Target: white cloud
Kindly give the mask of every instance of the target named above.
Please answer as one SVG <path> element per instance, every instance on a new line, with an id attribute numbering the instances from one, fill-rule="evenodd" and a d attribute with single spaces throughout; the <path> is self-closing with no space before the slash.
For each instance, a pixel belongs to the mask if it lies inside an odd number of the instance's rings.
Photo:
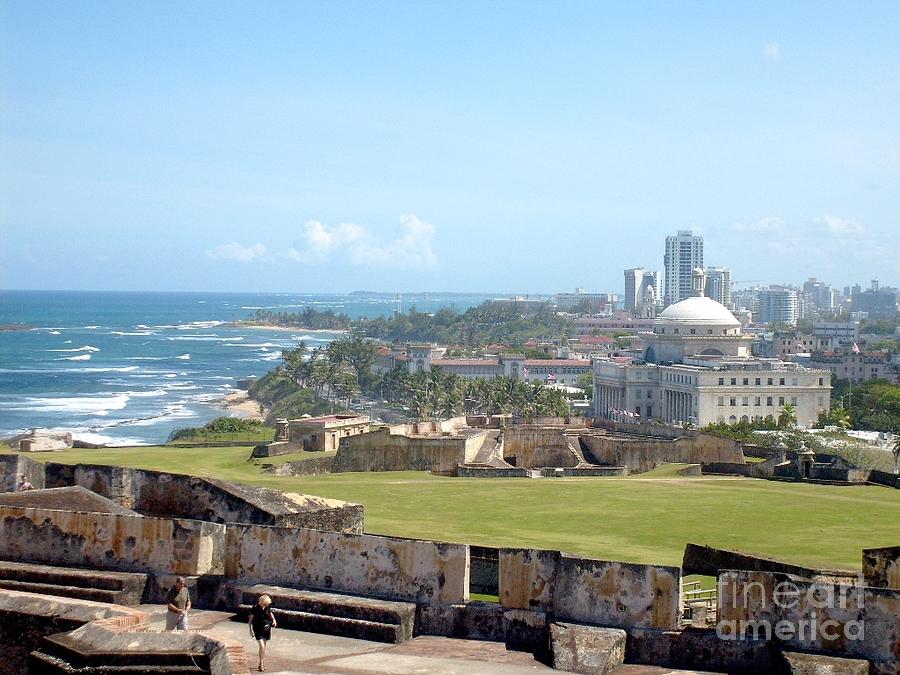
<path id="1" fill-rule="evenodd" d="M 206 255 L 210 258 L 216 260 L 244 263 L 248 263 L 266 260 L 270 258 L 266 246 L 262 244 L 255 244 L 248 246 L 244 246 L 236 242 L 225 244 L 220 244 L 213 248 L 206 251 Z"/>
<path id="2" fill-rule="evenodd" d="M 762 51 L 763 58 L 767 61 L 773 63 L 779 63 L 781 60 L 781 48 L 778 42 L 769 41 L 765 44 Z"/>
<path id="3" fill-rule="evenodd" d="M 826 214 L 825 216 L 816 219 L 816 222 L 827 226 L 832 233 L 840 235 L 853 234 L 860 234 L 864 233 L 866 229 L 864 225 L 860 222 L 831 215 Z"/>
<path id="4" fill-rule="evenodd" d="M 761 219 L 753 223 L 735 223 L 733 227 L 737 232 L 779 232 L 784 230 L 785 225 L 784 221 L 780 217 L 770 216 Z"/>
<path id="5" fill-rule="evenodd" d="M 286 256 L 300 262 L 326 262 L 333 257 L 342 258 L 357 266 L 368 265 L 398 267 L 434 267 L 439 260 L 432 246 L 436 230 L 434 226 L 423 221 L 413 214 L 401 215 L 399 231 L 395 238 L 386 241 L 377 237 L 364 226 L 350 223 L 329 226 L 316 221 L 306 222 L 300 242 L 286 251 Z"/>

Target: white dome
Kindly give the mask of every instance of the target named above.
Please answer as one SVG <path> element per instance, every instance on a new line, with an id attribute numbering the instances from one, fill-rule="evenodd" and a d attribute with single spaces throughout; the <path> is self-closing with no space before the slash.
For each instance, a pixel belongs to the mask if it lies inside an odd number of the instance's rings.
<path id="1" fill-rule="evenodd" d="M 675 327 L 686 326 L 734 328 L 740 327 L 740 323 L 725 306 L 708 297 L 703 296 L 699 297 L 691 297 L 671 305 L 658 315 L 654 322 L 654 328 L 671 326 Z"/>

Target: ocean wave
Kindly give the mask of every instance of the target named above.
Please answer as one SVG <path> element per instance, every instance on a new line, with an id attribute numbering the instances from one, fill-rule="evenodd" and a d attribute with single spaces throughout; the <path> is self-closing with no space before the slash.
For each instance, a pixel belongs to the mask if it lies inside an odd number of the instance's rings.
<path id="1" fill-rule="evenodd" d="M 114 438 L 110 436 L 90 431 L 74 431 L 73 434 L 73 439 L 97 445 L 105 445 L 110 447 L 129 446 L 145 446 L 150 444 L 138 438 Z"/>
<path id="2" fill-rule="evenodd" d="M 165 339 L 169 341 L 196 341 L 219 342 L 227 342 L 231 339 L 213 335 L 193 335 L 189 336 L 184 336 L 166 337 Z"/>
<path id="3" fill-rule="evenodd" d="M 60 331 L 52 330 L 54 331 L 49 331 L 49 334 L 54 335 L 60 335 L 61 333 Z"/>
<path id="4" fill-rule="evenodd" d="M 124 393 L 131 397 L 144 398 L 155 397 L 159 397 L 168 395 L 168 392 L 164 389 L 156 389 L 148 391 L 129 391 Z"/>
<path id="5" fill-rule="evenodd" d="M 219 320 L 208 320 L 206 321 L 199 321 L 189 322 L 185 324 L 179 324 L 174 327 L 180 330 L 194 330 L 204 328 L 213 328 L 224 324 L 227 322 Z"/>
<path id="6" fill-rule="evenodd" d="M 189 353 L 186 353 L 177 357 L 176 358 L 180 360 L 188 360 L 191 358 Z"/>
<path id="7" fill-rule="evenodd" d="M 98 348 L 90 345 L 86 345 L 78 348 L 60 349 L 51 349 L 46 351 L 53 352 L 98 352 L 101 350 Z"/>
<path id="8" fill-rule="evenodd" d="M 281 352 L 273 352 L 261 358 L 260 360 L 265 361 L 275 361 L 281 359 L 282 355 Z"/>
<path id="9" fill-rule="evenodd" d="M 111 331 L 110 333 L 111 335 L 126 336 L 146 336 L 155 335 L 157 332 L 150 330 L 146 330 L 142 331 L 135 331 L 131 332 L 123 331 Z"/>
<path id="10" fill-rule="evenodd" d="M 111 410 L 120 410 L 126 407 L 130 397 L 126 394 L 113 394 L 115 395 L 103 396 L 66 397 L 26 397 L 3 406 L 9 410 L 15 410 L 37 412 L 64 413 L 70 413 L 82 415 L 102 415 Z"/>
<path id="11" fill-rule="evenodd" d="M 91 359 L 93 355 L 89 354 L 82 354 L 74 356 L 68 357 L 63 357 L 57 360 L 80 361 L 86 361 Z"/>

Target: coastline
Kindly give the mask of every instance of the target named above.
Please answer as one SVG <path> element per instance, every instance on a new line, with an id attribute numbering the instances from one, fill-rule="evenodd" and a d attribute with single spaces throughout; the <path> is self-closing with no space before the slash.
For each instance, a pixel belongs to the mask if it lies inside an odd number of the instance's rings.
<path id="1" fill-rule="evenodd" d="M 261 406 L 258 402 L 250 398 L 246 391 L 240 390 L 228 394 L 221 399 L 218 403 L 219 407 L 237 417 L 248 419 L 252 419 L 263 421 L 265 416 L 266 411 L 264 407 L 261 414 Z"/>
<path id="2" fill-rule="evenodd" d="M 261 324 L 230 323 L 225 325 L 228 327 L 241 328 L 287 332 L 319 333 L 340 334 L 348 334 L 349 330 L 337 329 L 316 329 L 300 327 L 276 326 Z"/>

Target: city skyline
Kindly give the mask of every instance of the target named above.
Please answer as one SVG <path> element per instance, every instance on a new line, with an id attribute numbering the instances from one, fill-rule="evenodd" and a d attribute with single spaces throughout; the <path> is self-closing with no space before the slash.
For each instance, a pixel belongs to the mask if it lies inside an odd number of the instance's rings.
<path id="1" fill-rule="evenodd" d="M 900 257 L 892 254 L 900 221 L 900 7 L 890 3 L 822 7 L 816 4 L 647 8 L 529 3 L 430 5 L 387 3 L 377 5 L 269 3 L 260 9 L 234 4 L 171 7 L 7 2 L 0 5 L 0 92 L 6 113 L 0 123 L 0 287 L 38 289 L 335 292 L 359 290 L 552 293 L 575 288 L 622 292 L 622 269 L 663 270 L 661 241 L 680 229 L 704 236 L 706 264 L 731 269 L 734 283 L 800 284 L 812 276 L 840 288 L 880 278 L 882 285 L 900 286 Z"/>

